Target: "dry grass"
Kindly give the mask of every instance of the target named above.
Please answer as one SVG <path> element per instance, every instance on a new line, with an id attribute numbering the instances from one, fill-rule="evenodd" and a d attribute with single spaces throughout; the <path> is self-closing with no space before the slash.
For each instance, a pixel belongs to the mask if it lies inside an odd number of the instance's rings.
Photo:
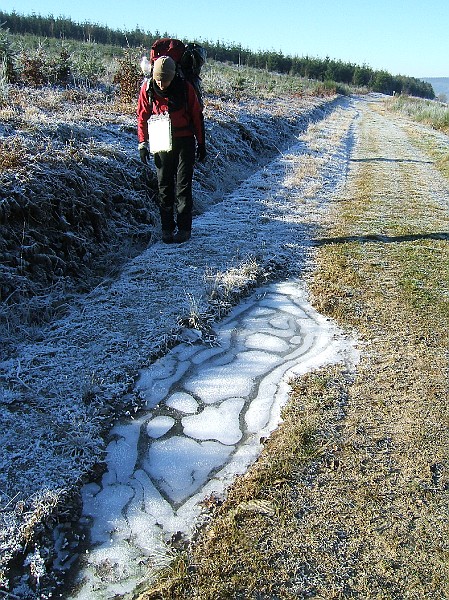
<path id="1" fill-rule="evenodd" d="M 26 150 L 22 140 L 16 138 L 12 138 L 8 140 L 4 139 L 0 139 L 0 172 L 7 170 L 20 170 L 26 163 Z"/>
<path id="2" fill-rule="evenodd" d="M 291 402 L 283 413 L 284 422 L 266 443 L 264 451 L 252 469 L 235 483 L 223 505 L 213 510 L 209 525 L 154 588 L 141 593 L 139 600 L 175 598 L 212 599 L 285 599 L 302 598 L 449 599 L 449 456 L 448 351 L 449 283 L 447 198 L 438 194 L 444 184 L 396 125 L 368 110 L 361 125 L 359 144 L 348 180 L 345 196 L 330 216 L 327 237 L 317 240 L 316 269 L 310 283 L 316 306 L 348 329 L 357 329 L 363 357 L 353 377 L 337 366 L 308 375 L 293 383 Z"/>
<path id="3" fill-rule="evenodd" d="M 287 176 L 284 185 L 291 188 L 297 187 L 302 184 L 304 184 L 304 180 L 311 179 L 316 183 L 317 178 L 319 178 L 322 166 L 323 159 L 319 159 L 315 156 L 310 154 L 301 154 L 299 155 L 286 155 L 285 159 L 288 163 L 288 167 Z"/>

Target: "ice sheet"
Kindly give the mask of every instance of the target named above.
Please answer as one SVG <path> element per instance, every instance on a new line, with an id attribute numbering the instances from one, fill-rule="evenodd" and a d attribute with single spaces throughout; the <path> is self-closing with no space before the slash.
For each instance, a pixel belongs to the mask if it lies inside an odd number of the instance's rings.
<path id="1" fill-rule="evenodd" d="M 221 404 L 215 407 L 205 407 L 200 414 L 183 418 L 182 423 L 184 434 L 195 439 L 202 440 L 217 440 L 223 444 L 228 445 L 233 445 L 239 442 L 242 437 L 239 420 L 241 411 L 246 401 L 241 398 L 232 398 L 222 402 Z"/>
<path id="2" fill-rule="evenodd" d="M 147 427 L 147 434 L 152 438 L 159 438 L 166 434 L 175 424 L 175 420 L 168 416 L 158 416 L 148 422 Z"/>
<path id="3" fill-rule="evenodd" d="M 145 469 L 150 476 L 174 503 L 181 502 L 197 491 L 200 486 L 205 483 L 210 472 L 224 463 L 233 449 L 213 441 L 198 442 L 192 439 L 181 436 L 176 436 L 166 440 L 154 442 L 150 447 L 148 453 L 148 459 L 145 465 Z"/>
<path id="4" fill-rule="evenodd" d="M 289 387 L 287 381 L 294 375 L 328 363 L 349 359 L 348 341 L 329 320 L 316 313 L 308 303 L 302 287 L 291 284 L 274 284 L 236 308 L 217 331 L 218 346 L 210 348 L 182 344 L 141 373 L 137 386 L 147 399 L 151 412 L 112 430 L 106 460 L 108 467 L 101 484 L 88 486 L 83 490 L 84 514 L 92 519 L 93 542 L 110 545 L 108 552 L 120 555 L 117 568 L 125 579 L 134 575 L 126 575 L 122 560 L 151 553 L 153 545 L 179 531 L 189 534 L 200 511 L 200 503 L 208 494 L 222 494 L 236 475 L 245 471 L 260 451 L 260 439 L 270 434 L 280 421 L 281 406 L 288 400 Z M 96 569 L 97 554 L 90 557 L 91 573 Z"/>

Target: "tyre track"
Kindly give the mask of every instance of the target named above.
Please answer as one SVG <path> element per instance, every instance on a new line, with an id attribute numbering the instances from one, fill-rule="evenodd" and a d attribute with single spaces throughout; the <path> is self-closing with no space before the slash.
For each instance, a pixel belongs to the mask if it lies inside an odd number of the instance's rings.
<path id="1" fill-rule="evenodd" d="M 411 269 L 421 253 L 430 249 L 441 254 L 442 262 L 448 259 L 447 243 L 449 186 L 425 154 L 418 150 L 398 123 L 384 114 L 379 106 L 362 103 L 357 139 L 340 214 L 330 216 L 338 223 L 339 234 L 347 237 L 347 261 L 361 288 L 340 299 L 340 321 L 356 326 L 361 332 L 365 351 L 349 396 L 337 451 L 339 468 L 335 471 L 323 469 L 316 483 L 320 498 L 314 497 L 323 515 L 315 518 L 315 524 L 328 540 L 344 532 L 344 544 L 339 544 L 339 551 L 329 551 L 324 561 L 336 573 L 347 573 L 333 577 L 341 593 L 372 598 L 449 598 L 449 572 L 444 557 L 448 551 L 448 483 L 449 462 L 447 391 L 447 328 L 437 318 L 429 331 L 425 327 L 427 316 L 413 310 L 404 298 L 404 270 Z M 425 266 L 421 266 L 422 286 L 426 276 Z M 317 562 L 324 557 L 318 552 Z"/>

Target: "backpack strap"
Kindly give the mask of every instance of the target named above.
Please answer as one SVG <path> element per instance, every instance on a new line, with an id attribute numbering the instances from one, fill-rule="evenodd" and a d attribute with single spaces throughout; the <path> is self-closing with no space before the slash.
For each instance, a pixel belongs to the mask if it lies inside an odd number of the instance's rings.
<path id="1" fill-rule="evenodd" d="M 152 77 L 146 77 L 146 89 L 148 100 L 151 106 L 152 106 L 154 100 L 154 96 L 153 81 Z"/>

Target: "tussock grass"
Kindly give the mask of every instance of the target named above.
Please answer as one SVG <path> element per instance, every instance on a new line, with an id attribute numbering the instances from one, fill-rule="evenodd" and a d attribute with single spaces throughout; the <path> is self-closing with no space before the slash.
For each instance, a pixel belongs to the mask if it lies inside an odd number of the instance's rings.
<path id="1" fill-rule="evenodd" d="M 208 284 L 208 293 L 209 301 L 213 303 L 218 302 L 225 307 L 230 307 L 236 297 L 240 297 L 254 285 L 264 279 L 266 275 L 262 262 L 254 256 L 250 256 L 235 267 L 230 267 L 227 271 L 209 272 L 206 275 L 206 280 Z"/>
<path id="2" fill-rule="evenodd" d="M 449 130 L 449 106 L 445 103 L 404 96 L 389 99 L 387 103 L 388 108 L 393 111 L 398 112 L 416 121 L 430 126 L 435 129 L 443 131 L 447 133 Z"/>
<path id="3" fill-rule="evenodd" d="M 11 170 L 18 170 L 26 164 L 26 150 L 23 141 L 18 138 L 11 138 L 9 139 L 0 139 L 0 171 Z"/>

